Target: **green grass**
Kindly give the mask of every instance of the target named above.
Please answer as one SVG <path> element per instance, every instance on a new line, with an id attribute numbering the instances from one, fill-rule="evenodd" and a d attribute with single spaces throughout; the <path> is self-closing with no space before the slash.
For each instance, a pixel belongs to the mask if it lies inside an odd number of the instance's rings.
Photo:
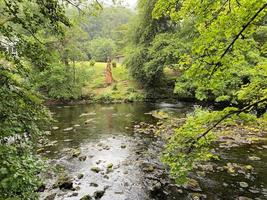
<path id="1" fill-rule="evenodd" d="M 140 86 L 129 74 L 128 70 L 123 66 L 118 63 L 116 68 L 112 68 L 112 72 L 115 82 L 109 86 L 105 84 L 105 76 L 104 72 L 105 72 L 106 63 L 96 63 L 95 66 L 90 66 L 89 62 L 81 62 L 77 64 L 77 67 L 86 68 L 90 69 L 90 77 L 88 77 L 88 81 L 86 85 L 83 89 L 83 96 L 91 98 L 96 101 L 103 101 L 107 102 L 114 101 L 133 101 L 142 100 L 144 96 L 144 92 L 142 90 Z"/>

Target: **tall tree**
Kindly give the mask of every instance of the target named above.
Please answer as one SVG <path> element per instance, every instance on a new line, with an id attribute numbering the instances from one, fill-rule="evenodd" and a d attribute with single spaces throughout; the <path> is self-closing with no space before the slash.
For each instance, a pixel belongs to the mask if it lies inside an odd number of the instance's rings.
<path id="1" fill-rule="evenodd" d="M 266 23 L 266 1 L 262 0 L 250 0 L 230 1 L 232 0 L 198 1 L 189 0 L 181 1 L 171 1 L 159 0 L 156 5 L 153 14 L 156 19 L 166 15 L 168 16 L 182 28 L 186 28 L 185 23 L 191 21 L 196 32 L 190 44 L 180 57 L 178 61 L 178 66 L 182 72 L 182 76 L 178 78 L 175 90 L 177 93 L 182 95 L 190 93 L 200 100 L 214 100 L 218 102 L 224 102 L 226 101 L 236 107 L 228 107 L 221 111 L 205 111 L 198 109 L 192 115 L 188 116 L 186 123 L 180 128 L 176 132 L 172 138 L 165 152 L 164 160 L 171 166 L 171 172 L 178 181 L 184 181 L 188 171 L 192 169 L 194 164 L 198 161 L 210 159 L 213 156 L 210 150 L 214 136 L 212 130 L 227 119 L 237 119 L 244 120 L 244 116 L 248 117 L 245 113 L 254 111 L 260 108 L 266 111 L 267 99 L 267 59 L 264 50 L 265 43 L 258 36 L 263 30 Z M 250 115 L 250 118 L 256 120 L 256 116 Z"/>
<path id="2" fill-rule="evenodd" d="M 38 36 L 48 33 L 61 37 L 64 33 L 63 27 L 71 25 L 65 14 L 65 8 L 70 3 L 77 6 L 74 1 L 70 0 L 56 1 L 58 0 L 23 0 L 19 1 L 7 0 L 0 1 L 0 42 L 1 46 L 0 57 L 0 91 L 1 95 L 0 100 L 0 189 L 1 199 L 38 199 L 37 194 L 35 192 L 40 182 L 38 175 L 42 169 L 43 165 L 39 159 L 35 156 L 33 143 L 42 133 L 42 126 L 49 116 L 47 110 L 42 106 L 42 102 L 38 94 L 33 89 L 29 79 L 29 69 L 34 66 L 36 68 L 45 69 L 53 58 L 48 50 L 46 41 Z M 17 51 L 6 51 L 10 48 L 15 48 Z"/>
<path id="3" fill-rule="evenodd" d="M 146 86 L 149 86 L 157 84 L 161 78 L 163 74 L 163 66 L 160 60 L 158 60 L 154 54 L 154 49 L 150 49 L 150 45 L 152 45 L 155 38 L 158 34 L 163 33 L 169 32 L 174 29 L 174 24 L 169 21 L 167 17 L 163 16 L 156 19 L 152 17 L 152 13 L 155 6 L 157 0 L 147 1 L 149 0 L 145 0 L 141 1 L 138 1 L 138 13 L 135 19 L 130 26 L 131 28 L 129 31 L 129 50 L 128 55 L 126 59 L 126 65 L 130 70 L 131 74 Z"/>

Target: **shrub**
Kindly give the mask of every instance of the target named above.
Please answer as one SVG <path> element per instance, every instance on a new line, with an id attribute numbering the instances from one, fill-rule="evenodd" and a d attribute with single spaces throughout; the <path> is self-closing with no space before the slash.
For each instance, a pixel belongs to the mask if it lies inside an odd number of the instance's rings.
<path id="1" fill-rule="evenodd" d="M 112 67 L 115 68 L 117 67 L 117 63 L 114 61 L 112 61 Z"/>
<path id="2" fill-rule="evenodd" d="M 96 60 L 92 59 L 89 61 L 89 65 L 92 67 L 94 67 L 96 62 L 94 61 Z"/>

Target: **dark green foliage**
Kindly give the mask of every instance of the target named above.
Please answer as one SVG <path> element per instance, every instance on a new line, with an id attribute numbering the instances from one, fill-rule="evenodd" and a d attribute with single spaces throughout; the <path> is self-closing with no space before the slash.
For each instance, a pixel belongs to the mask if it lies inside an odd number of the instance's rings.
<path id="1" fill-rule="evenodd" d="M 1 15 L 0 28 L 0 41 L 1 45 L 0 58 L 0 152 L 0 199 L 38 199 L 36 191 L 41 182 L 38 175 L 42 170 L 43 163 L 35 156 L 34 150 L 34 145 L 42 133 L 41 127 L 49 122 L 50 117 L 47 111 L 42 105 L 40 98 L 31 86 L 29 75 L 29 70 L 33 67 L 39 70 L 44 70 L 49 64 L 51 57 L 48 52 L 45 43 L 42 39 L 38 39 L 39 34 L 43 31 L 62 36 L 63 32 L 62 26 L 66 25 L 69 26 L 70 24 L 64 13 L 64 5 L 58 1 L 50 0 L 42 1 L 36 0 L 30 1 L 24 0 L 20 1 L 6 0 L 0 2 L 0 11 Z M 4 49 L 9 46 L 16 47 L 17 56 Z"/>
<path id="2" fill-rule="evenodd" d="M 91 59 L 90 62 L 90 66 L 93 66 L 91 67 L 95 66 L 95 62 L 96 64 L 95 60 Z"/>
<path id="3" fill-rule="evenodd" d="M 54 65 L 50 68 L 43 71 L 35 75 L 35 85 L 46 97 L 54 99 L 68 100 L 71 99 L 78 99 L 82 97 L 82 88 L 89 79 L 92 73 L 92 69 L 85 69 L 84 67 L 78 66 L 70 67 L 72 66 L 65 66 L 59 63 L 58 65 Z"/>
<path id="4" fill-rule="evenodd" d="M 168 32 L 173 30 L 173 24 L 169 22 L 167 18 L 163 17 L 155 20 L 152 16 L 152 12 L 157 1 L 156 0 L 150 1 L 144 0 L 146 1 L 139 1 L 138 8 L 138 14 L 134 21 L 132 22 L 130 32 L 130 44 L 128 48 L 127 57 L 125 63 L 129 69 L 132 75 L 136 78 L 146 86 L 151 86 L 157 84 L 163 76 L 164 61 L 165 63 L 164 57 L 159 57 L 158 53 L 161 53 L 160 49 L 156 49 L 158 44 L 154 44 L 154 39 L 158 34 Z M 164 48 L 164 41 L 162 46 L 160 45 L 157 47 Z M 156 43 L 160 41 L 157 39 Z M 157 52 L 157 54 L 154 53 Z"/>

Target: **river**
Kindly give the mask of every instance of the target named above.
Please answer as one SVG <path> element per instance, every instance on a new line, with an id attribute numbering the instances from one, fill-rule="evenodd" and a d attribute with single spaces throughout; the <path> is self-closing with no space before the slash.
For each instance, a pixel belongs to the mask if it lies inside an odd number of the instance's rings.
<path id="1" fill-rule="evenodd" d="M 155 172 L 144 169 L 144 165 L 151 163 L 158 165 L 155 170 L 161 169 L 162 176 L 167 174 L 165 167 L 159 160 L 161 150 L 163 145 L 160 139 L 147 135 L 137 134 L 133 132 L 134 125 L 144 122 L 153 124 L 158 121 L 149 114 L 153 110 L 162 109 L 177 117 L 184 117 L 186 113 L 191 112 L 193 108 L 192 104 L 179 102 L 175 104 L 161 103 L 144 103 L 122 104 L 100 105 L 101 104 L 65 106 L 54 106 L 50 108 L 56 121 L 53 124 L 53 129 L 48 137 L 49 142 L 44 148 L 41 155 L 47 159 L 51 166 L 62 165 L 70 178 L 71 177 L 73 184 L 73 190 L 62 190 L 51 187 L 55 181 L 55 177 L 50 173 L 46 177 L 46 190 L 41 193 L 41 199 L 59 199 L 73 200 L 80 199 L 86 195 L 93 196 L 102 200 L 141 200 L 156 199 L 160 200 L 183 199 L 248 199 L 267 199 L 267 170 L 266 166 L 267 158 L 267 149 L 252 145 L 233 148 L 230 150 L 218 150 L 221 159 L 215 162 L 217 166 L 224 166 L 228 163 L 238 163 L 253 166 L 253 172 L 247 174 L 241 172 L 234 176 L 222 170 L 204 174 L 193 172 L 189 175 L 199 182 L 200 190 L 193 191 L 183 190 L 175 186 L 174 182 L 165 177 L 167 183 L 163 183 L 155 189 L 153 177 Z M 261 160 L 248 160 L 249 155 L 257 156 Z M 266 143 L 260 144 L 265 147 Z M 150 171 L 153 175 L 149 175 Z"/>

